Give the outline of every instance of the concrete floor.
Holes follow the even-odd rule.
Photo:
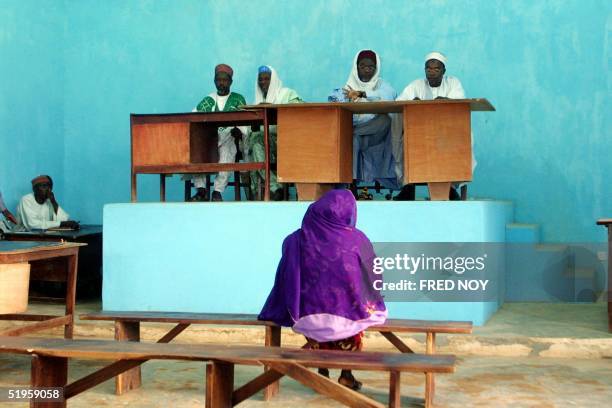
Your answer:
[[[612,335],[607,332],[605,307],[604,303],[590,304],[552,304],[516,303],[506,305],[483,327],[475,328],[473,335],[442,335],[438,337],[439,352],[453,353],[460,357],[456,373],[437,376],[436,407],[612,407]],[[204,364],[195,362],[153,361],[143,365],[143,388],[115,397],[113,381],[108,381],[70,400],[69,407],[114,406],[153,407],[187,407],[204,405]],[[335,407],[340,405],[285,377],[281,382],[281,393],[271,402],[263,402],[261,393],[239,405],[246,407]],[[193,326],[174,341],[188,343],[216,342],[223,343],[261,344],[263,340],[262,328],[233,329],[217,327]],[[0,388],[28,384],[30,357],[0,354]],[[388,385],[388,375],[374,372],[355,372],[356,376],[364,383],[363,393],[385,403]],[[406,375],[402,377],[402,406],[420,406],[424,385],[424,375]],[[112,324],[84,322],[77,322],[75,337],[80,338],[112,338]],[[76,379],[105,364],[97,361],[71,361],[70,378]],[[365,344],[366,350],[391,351],[390,345],[377,333],[368,333]],[[158,324],[143,324],[144,340],[160,338],[171,326]],[[237,366],[235,385],[243,384],[258,374],[261,368]],[[32,304],[29,312],[44,313],[58,313],[60,306]],[[302,337],[283,330],[283,344],[299,346],[303,343]],[[402,337],[416,351],[424,350],[423,335]],[[83,313],[99,309],[99,303],[77,304],[77,313]],[[47,336],[62,336],[58,328],[41,334]],[[17,407],[25,404],[0,402],[0,406]],[[15,324],[0,321],[0,329]]]

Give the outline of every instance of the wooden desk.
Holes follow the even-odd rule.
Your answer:
[[[317,199],[316,194],[323,192],[306,185],[319,184],[350,183],[352,179],[352,115],[364,113],[402,113],[404,121],[404,183],[428,183],[432,200],[448,200],[448,192],[452,182],[472,181],[471,128],[471,111],[493,111],[494,107],[485,99],[468,99],[456,100],[446,99],[428,101],[390,101],[355,103],[310,103],[273,105],[265,108],[271,110],[277,110],[278,136],[278,178],[280,182],[295,182],[298,188],[316,195],[307,197],[300,193],[300,199]]]
[[[246,171],[265,170],[266,177],[265,186],[265,201],[269,200],[269,174],[270,170],[269,153],[268,125],[275,122],[275,112],[258,107],[252,109],[228,112],[216,112],[206,113],[202,112],[163,114],[130,114],[131,134],[131,201],[137,201],[137,174],[160,174],[160,201],[165,201],[165,177],[172,174],[215,173],[222,171]],[[264,145],[266,154],[264,162],[238,163],[218,163],[217,128],[224,126],[250,126],[253,125],[264,125]]]
[[[65,312],[64,316],[50,315],[24,314],[0,314],[0,320],[13,320],[37,322],[21,327],[0,331],[1,336],[15,336],[64,325],[64,338],[73,338],[76,287],[78,256],[79,247],[86,245],[79,243],[22,242],[0,241],[0,264],[22,263],[57,258],[66,258],[68,268],[65,276],[66,284]]]
[[[597,225],[602,225],[608,228],[608,288],[607,292],[608,306],[608,322],[609,332],[612,332],[612,218],[608,219],[601,219],[597,221]]]
[[[13,241],[78,242],[88,245],[80,250],[78,263],[79,277],[76,296],[80,299],[93,297],[100,298],[102,283],[102,225],[82,225],[79,231],[60,231],[38,230],[19,232],[10,232],[5,234],[7,240]],[[52,260],[35,261],[31,263],[31,281],[41,280],[65,282],[66,258],[57,258]]]

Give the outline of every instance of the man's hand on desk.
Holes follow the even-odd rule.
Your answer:
[[[358,100],[356,99],[362,98],[366,98],[366,94],[364,91],[360,91],[352,89],[352,88],[348,86],[348,84],[346,88],[342,88],[343,93],[345,98],[352,102],[354,102]]]
[[[60,228],[69,228],[73,230],[78,230],[80,229],[80,225],[78,221],[74,221],[68,220],[70,221],[62,221],[60,224]]]

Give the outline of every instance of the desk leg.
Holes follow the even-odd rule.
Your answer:
[[[67,382],[68,364],[68,358],[60,357],[40,356],[33,353],[31,368],[31,387],[65,387]],[[65,400],[62,402],[31,402],[29,407],[38,408],[65,408],[67,405]]]
[[[65,303],[66,301],[65,315],[70,317],[69,323],[65,324],[64,337],[67,339],[73,339],[75,304],[78,258],[78,254],[75,255],[69,256],[66,263],[68,268],[66,276],[66,288]]]
[[[116,395],[120,395],[132,389],[139,388],[141,385],[141,371],[140,366],[131,369],[123,373],[116,376],[115,381],[115,387]],[[120,341],[140,341],[140,322],[131,322],[115,321],[115,340]]]
[[[160,202],[165,202],[166,198],[166,178],[165,174],[160,174]]]
[[[136,202],[137,200],[137,175],[132,169],[131,180],[131,202]]]
[[[333,184],[323,183],[295,183],[296,188],[299,201],[315,201],[317,200],[333,188]]]
[[[451,182],[428,182],[428,187],[430,195],[430,201],[449,201],[449,197]]]
[[[433,404],[435,393],[435,379],[433,373],[425,373],[426,378],[425,395],[425,407],[428,408],[433,406]],[[426,354],[435,354],[435,333],[427,333],[426,346]]]
[[[270,148],[269,137],[268,110],[264,108],[264,139],[265,161],[265,178],[264,187],[265,185],[264,194],[264,201],[270,201]]]
[[[267,347],[280,347],[281,343],[281,326],[266,326],[265,345]],[[264,390],[264,401],[268,401],[278,394],[280,387],[278,380],[268,386]],[[270,368],[266,366],[263,370],[268,371]]]

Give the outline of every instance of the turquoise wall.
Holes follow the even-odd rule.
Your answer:
[[[31,191],[30,179],[42,173],[50,174],[54,178],[56,195],[61,205],[66,197],[65,191],[66,179],[64,172],[64,136],[63,132],[64,112],[64,51],[63,42],[65,14],[62,2],[50,2],[44,7],[33,1],[15,2],[1,0],[0,5],[0,189],[9,208],[14,211],[21,196]]]
[[[275,66],[284,82],[310,101],[323,101],[330,89],[344,84],[355,52],[362,47],[378,50],[382,60],[382,75],[399,91],[413,79],[422,76],[423,56],[433,48],[448,55],[447,73],[460,78],[469,97],[486,97],[496,106],[498,112],[473,114],[475,151],[479,164],[469,191],[472,196],[514,200],[517,222],[541,223],[543,241],[604,241],[605,231],[594,226],[594,219],[612,214],[612,195],[606,189],[612,171],[610,125],[610,2],[603,0],[577,1],[573,0],[391,1],[210,1],[18,1],[4,0],[0,9],[0,50],[3,93],[0,97],[1,185],[5,195],[19,195],[41,161],[48,161],[49,172],[60,172],[64,179],[65,207],[83,222],[101,223],[104,203],[129,201],[129,113],[189,111],[212,87],[212,69],[217,62],[231,63],[235,70],[234,88],[252,101],[256,66],[266,63]],[[140,199],[157,200],[157,176],[140,177]],[[181,185],[175,176],[168,184],[170,200],[181,200]],[[23,152],[19,156],[8,152],[15,142]],[[51,140],[50,147],[38,146],[42,140]]]

